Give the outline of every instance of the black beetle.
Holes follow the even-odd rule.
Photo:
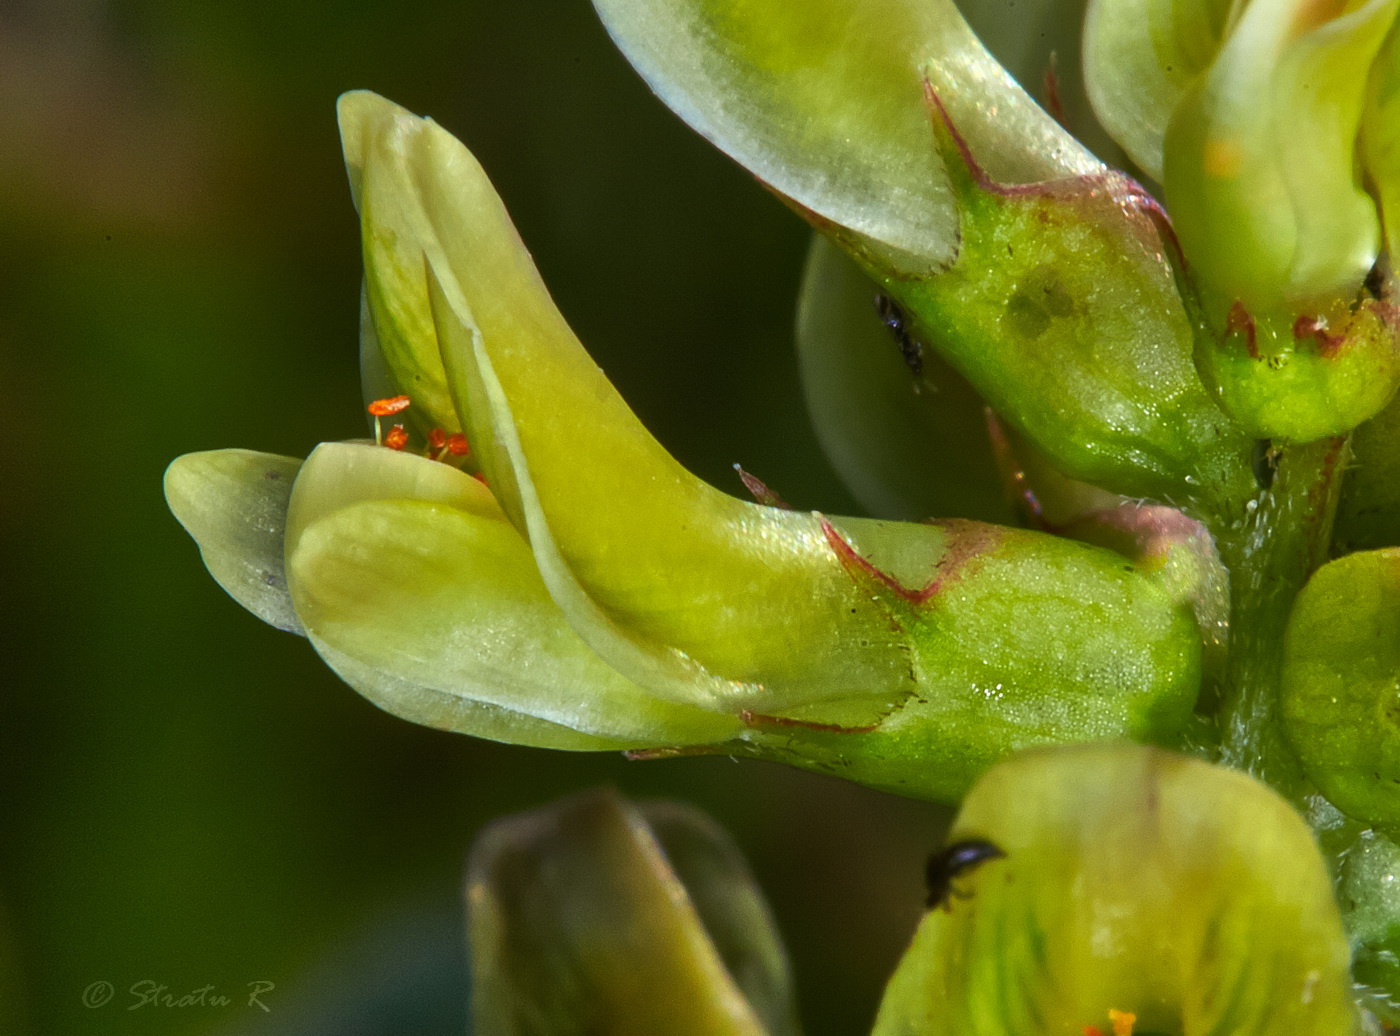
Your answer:
[[[930,857],[926,871],[928,894],[927,908],[931,910],[941,907],[946,911],[950,910],[952,898],[968,899],[972,893],[962,892],[953,886],[953,881],[959,876],[991,860],[1005,858],[1007,854],[993,843],[980,839],[969,839],[952,843]]]

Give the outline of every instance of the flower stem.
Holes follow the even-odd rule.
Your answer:
[[[1350,439],[1345,436],[1280,449],[1272,484],[1259,490],[1231,520],[1215,523],[1216,541],[1231,578],[1230,649],[1222,684],[1218,717],[1219,761],[1258,776],[1295,801],[1308,791],[1295,757],[1284,738],[1279,719],[1284,634],[1294,600],[1313,571],[1327,560],[1333,521]]]

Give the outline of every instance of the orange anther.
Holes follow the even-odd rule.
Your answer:
[[[408,442],[408,434],[403,425],[396,423],[384,437],[384,446],[394,450],[403,450]]]
[[[1133,1013],[1110,1009],[1107,1014],[1112,1025],[1113,1036],[1132,1036],[1137,1016]]]
[[[447,445],[447,434],[440,428],[432,428],[428,435],[428,440],[430,448],[435,451],[440,451]]]
[[[367,407],[369,414],[377,417],[394,415],[408,408],[411,404],[411,399],[406,394],[373,401]]]
[[[1103,1036],[1102,1032],[1096,1027],[1092,1025],[1085,1025],[1082,1031],[1084,1036]]]
[[[447,438],[446,445],[449,452],[455,456],[465,456],[471,451],[466,437],[460,433],[454,433]]]

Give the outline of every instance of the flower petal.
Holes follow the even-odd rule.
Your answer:
[[[1400,251],[1400,19],[1397,19],[1381,48],[1372,71],[1367,104],[1362,123],[1362,153],[1367,172],[1379,201],[1386,242],[1393,264]]]
[[[172,513],[196,541],[208,571],[231,596],[263,621],[289,632],[302,633],[287,589],[283,561],[283,543],[288,503],[301,460],[240,449],[230,449],[187,454],[172,462],[164,476],[164,492]]]
[[[639,803],[637,807],[681,884],[728,971],[770,1036],[797,1036],[799,1031],[791,972],[772,912],[737,846],[722,828],[701,811],[684,804],[665,800]]]
[[[607,666],[573,633],[541,583],[528,548],[478,481],[446,465],[369,445],[324,444],[308,458],[294,496],[288,541],[288,562],[293,600],[315,646],[346,681],[386,710],[416,722],[494,739],[568,749],[611,749],[714,742],[737,729],[737,720],[658,700]]]
[[[1242,774],[1152,749],[1116,744],[1023,753],[990,771],[968,797],[949,835],[950,844],[969,839],[987,840],[1006,854],[954,879],[948,910],[930,910],[889,986],[875,1028],[875,1036],[1079,1034],[1089,1025],[1107,1031],[1109,1010],[1135,1015],[1139,1033],[1248,1033],[1252,1036],[1339,1036],[1357,1031],[1347,968],[1349,953],[1325,868],[1306,825],[1278,795]]]
[[[355,205],[360,214],[365,276],[362,313],[362,366],[379,379],[381,362],[394,389],[411,397],[414,405],[406,417],[424,430],[436,426],[450,433],[462,430],[446,385],[429,305],[420,244],[423,234],[421,211],[412,201],[406,155],[407,144],[420,130],[421,120],[368,90],[342,94],[337,107],[343,149]]]
[[[594,0],[613,39],[662,100],[693,127],[775,189],[819,217],[899,254],[891,263],[909,274],[927,274],[947,264],[957,253],[958,211],[931,139],[921,85],[926,76],[947,95],[950,108],[965,123],[973,148],[998,177],[1018,183],[1089,172],[1099,164],[1034,104],[978,42],[950,0],[834,0],[740,2],[733,0]]]
[[[966,381],[907,331],[902,344],[878,316],[874,302],[878,290],[873,281],[832,243],[817,235],[809,252],[798,308],[797,339],[804,394],[819,439],[832,464],[864,507],[882,518],[921,520],[930,516],[1009,520],[1012,513],[995,478],[996,465],[988,435],[984,402]],[[902,345],[912,354],[901,356]]]
[[[745,998],[712,939],[685,886],[668,864],[667,853],[638,810],[609,792],[587,792],[538,811],[497,821],[478,838],[469,856],[467,890],[472,967],[473,1031],[484,1034],[554,1036],[587,1032],[626,1036],[759,1036],[791,1033],[791,1027],[767,1028]],[[761,912],[742,936],[751,944],[744,957],[780,958],[781,951]],[[723,837],[699,817],[691,820],[673,806],[669,820],[671,831],[690,820],[687,843]],[[729,895],[761,904],[761,898],[745,872],[731,869]],[[701,851],[736,856],[728,842]]]
[[[1163,143],[1173,110],[1196,78],[1207,69],[1218,48],[1231,5],[1229,0],[1089,0],[1085,21],[1083,51],[1086,86],[1096,114],[1112,136],[1138,166],[1159,182],[1163,176]]]
[[[1368,80],[1359,70],[1369,68],[1400,6],[1397,0],[1352,0],[1335,16],[1302,0],[1257,0],[1243,9],[1209,71],[1190,87],[1172,115],[1165,142],[1164,183],[1167,202],[1195,274],[1223,313],[1238,298],[1248,310],[1301,309],[1355,296],[1377,256],[1380,240],[1376,203],[1362,190],[1355,148]]]
[[[558,313],[485,175],[464,147],[434,125],[425,122],[414,155],[415,183],[434,233],[424,244],[444,362],[476,453],[503,509],[528,538],[550,592],[594,650],[657,694],[714,708],[775,707],[785,702],[860,698],[867,715],[906,692],[907,672],[897,637],[878,607],[854,585],[832,551],[817,517],[738,501],[693,478],[651,438],[582,348]],[[874,550],[887,540],[913,564],[931,567],[946,547],[941,531],[913,526],[892,530],[856,520],[852,525]]]

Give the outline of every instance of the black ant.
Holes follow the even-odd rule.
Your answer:
[[[923,366],[922,345],[911,333],[906,313],[893,299],[882,293],[875,295],[874,304],[877,315],[894,337],[906,365],[916,377],[921,375]]]
[[[941,908],[946,912],[950,911],[952,898],[967,899],[972,893],[959,890],[952,885],[955,878],[991,860],[1005,858],[1007,854],[1000,848],[989,841],[978,839],[970,839],[952,843],[930,857],[926,871],[928,894],[927,909]]]

